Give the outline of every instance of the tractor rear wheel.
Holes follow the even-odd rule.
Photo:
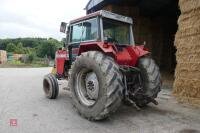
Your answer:
[[[58,95],[59,91],[59,89],[58,82],[56,78],[53,74],[49,74],[45,76],[43,80],[43,89],[45,94],[47,98],[52,99],[56,99]]]
[[[142,79],[143,89],[145,97],[141,97],[136,100],[136,104],[140,107],[146,106],[147,104],[151,102],[151,99],[155,99],[160,91],[161,91],[161,86],[162,84],[161,77],[160,73],[159,68],[156,64],[154,60],[150,57],[146,56],[139,58],[137,66],[139,67],[141,71],[141,75]]]
[[[80,115],[88,119],[89,120],[100,120],[106,118],[111,113],[115,111],[120,105],[122,98],[122,91],[123,87],[122,78],[121,74],[119,70],[119,66],[108,56],[105,55],[100,52],[94,51],[90,51],[88,52],[82,53],[81,55],[77,57],[76,61],[73,64],[70,71],[69,86],[71,90],[72,98],[72,102],[75,108]]]

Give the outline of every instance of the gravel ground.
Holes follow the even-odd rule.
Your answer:
[[[122,105],[118,111],[105,120],[97,122],[91,122],[81,117],[76,113],[71,104],[70,95],[68,91],[62,89],[67,85],[67,81],[59,81],[60,87],[60,93],[58,99],[52,100],[45,98],[42,88],[42,80],[44,75],[50,73],[50,68],[1,68],[0,71],[0,133],[81,133],[127,133],[132,132],[151,133],[200,133],[200,109],[188,105],[178,104],[170,94],[170,87],[165,86],[158,98],[159,105],[157,106],[151,104],[140,111],[136,111],[135,108]],[[17,126],[10,126],[10,119],[17,119]]]

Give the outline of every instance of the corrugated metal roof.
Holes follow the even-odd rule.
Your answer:
[[[91,13],[100,10],[102,10],[104,6],[111,4],[111,5],[126,6],[136,6],[140,9],[140,13],[147,16],[155,16],[161,14],[163,14],[167,16],[175,16],[179,15],[180,11],[176,9],[178,9],[178,0],[89,0],[88,4],[86,5],[86,9],[87,13]]]
[[[99,4],[105,0],[90,0],[86,6],[86,10],[90,10],[91,9]]]

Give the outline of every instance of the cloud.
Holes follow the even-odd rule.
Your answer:
[[[85,15],[85,10],[83,10],[88,1],[89,0],[71,0],[73,1],[65,0],[50,0],[52,1],[46,0],[1,0],[0,3],[0,38],[5,38],[28,37],[51,37],[55,38],[60,39],[66,35],[61,34],[59,31],[60,22],[63,21],[68,22],[72,19]]]

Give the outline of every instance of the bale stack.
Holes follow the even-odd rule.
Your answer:
[[[184,102],[188,102],[196,105],[200,105],[200,0],[179,0],[179,4],[181,12],[181,16],[179,17],[178,24],[179,25],[178,30],[176,34],[175,41],[175,45],[177,49],[176,57],[177,59],[177,63],[175,75],[174,89],[173,93],[177,98],[179,101]]]
[[[20,60],[18,59],[22,58],[23,54],[13,54],[13,59],[16,60]]]
[[[3,63],[7,61],[7,52],[3,50],[0,50],[0,63]]]

